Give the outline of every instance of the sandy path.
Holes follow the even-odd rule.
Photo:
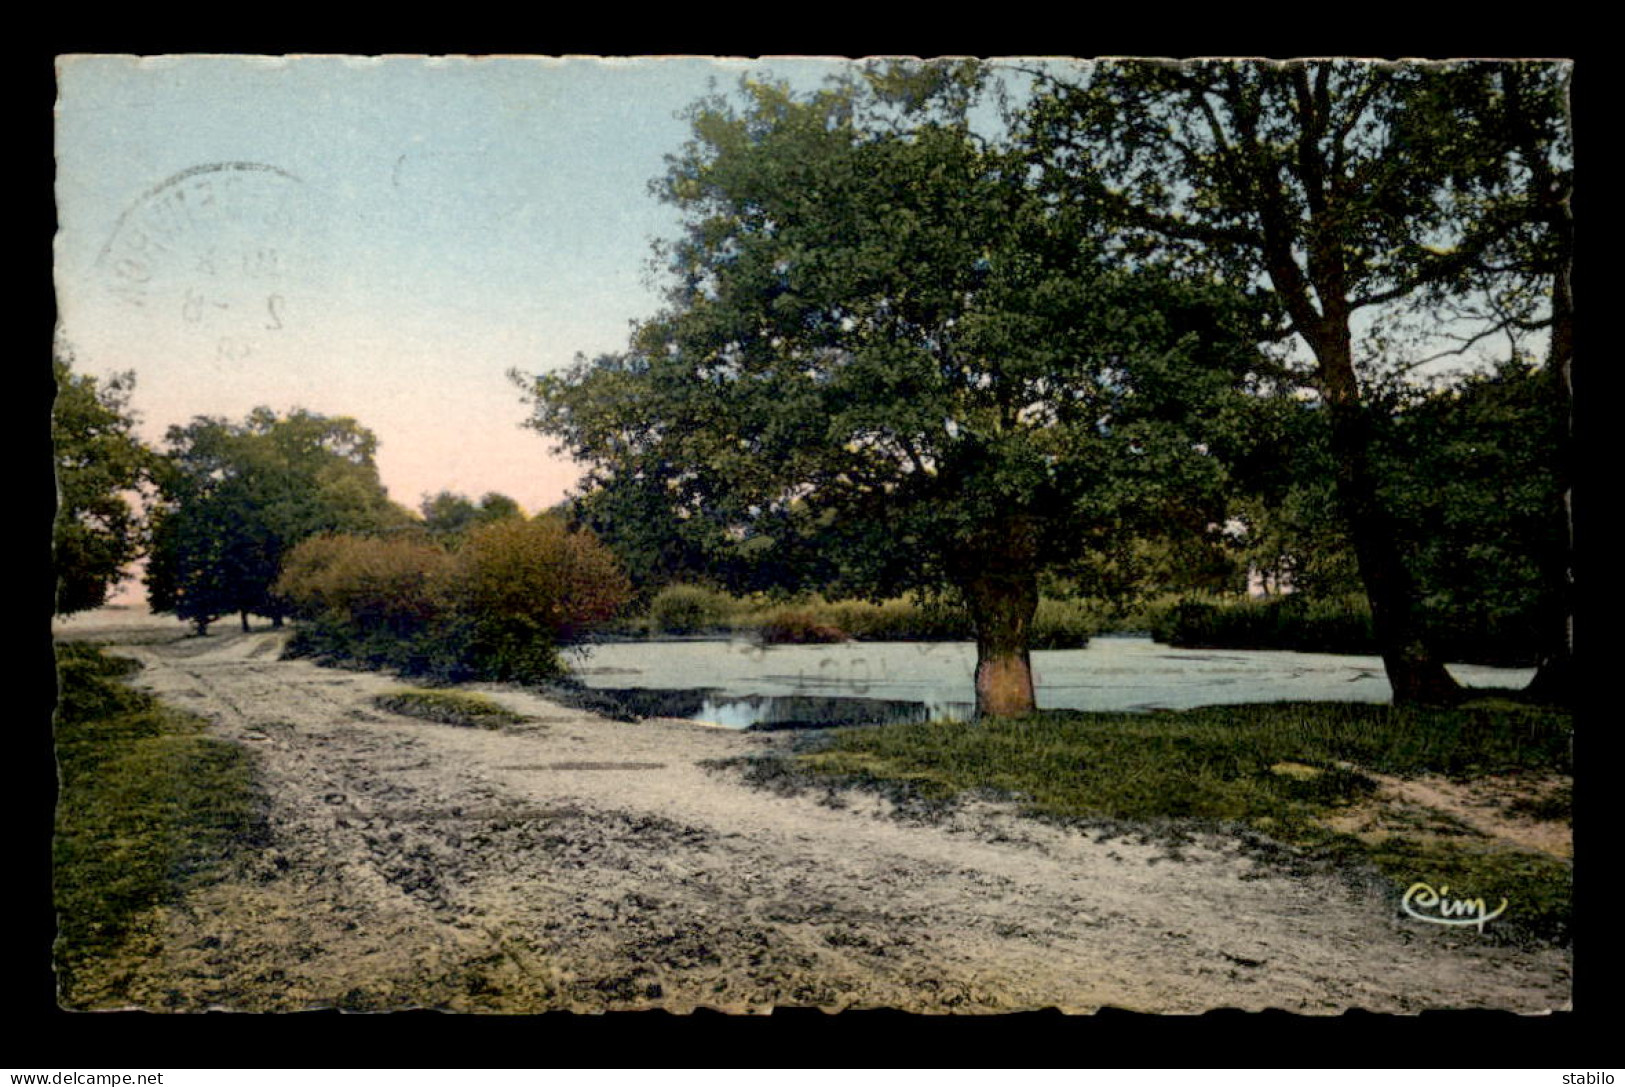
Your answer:
[[[533,720],[501,732],[454,728],[387,714],[370,702],[396,680],[277,659],[281,634],[220,629],[208,638],[136,645],[118,651],[143,660],[136,683],[209,719],[216,735],[254,748],[272,801],[273,846],[238,875],[162,911],[120,972],[141,1007],[266,1009],[435,1007],[512,1012],[641,1008],[893,1007],[916,1011],[1093,1010],[1105,1006],[1183,1014],[1221,1007],[1335,1013],[1352,1007],[1393,1012],[1464,1006],[1540,1012],[1569,1006],[1570,962],[1566,952],[1486,946],[1473,935],[1413,922],[1331,878],[1287,878],[1221,839],[1203,840],[1171,858],[1166,847],[1048,827],[987,807],[963,812],[943,826],[901,822],[867,800],[842,809],[753,789],[700,761],[747,753],[783,739],[670,721],[622,725],[510,688],[480,688]]]

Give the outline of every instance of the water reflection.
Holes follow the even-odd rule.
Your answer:
[[[707,698],[694,718],[732,728],[746,728],[756,731],[821,728],[899,723],[912,723],[948,719],[967,720],[974,714],[974,704],[953,702],[935,703],[850,697],[755,696]]]
[[[622,720],[634,720],[653,717],[677,717],[729,728],[768,731],[920,722],[949,719],[969,719],[975,706],[969,702],[900,700],[857,697],[745,695],[727,694],[716,688],[685,689],[584,687],[554,692],[554,696],[574,706]]]

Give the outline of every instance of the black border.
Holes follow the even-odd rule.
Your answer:
[[[1613,610],[1608,559],[1588,543],[1603,539],[1619,450],[1602,446],[1616,389],[1600,316],[1610,305],[1612,196],[1603,192],[1602,148],[1615,137],[1602,104],[1610,66],[1572,21],[1552,24],[1550,34],[1521,21],[1504,29],[1498,49],[1456,39],[1421,45],[1341,32],[1288,49],[1258,38],[1247,17],[1233,18],[1214,35],[1192,25],[1177,43],[1164,26],[1136,35],[1039,25],[1047,16],[1025,12],[1020,33],[987,27],[1004,13],[980,13],[959,42],[920,47],[917,32],[881,32],[858,49],[843,30],[764,34],[796,47],[732,49],[758,27],[740,17],[588,36],[573,31],[409,41],[357,32],[346,43],[271,33],[254,40],[246,19],[225,36],[160,35],[138,18],[59,33],[26,63],[25,119],[31,266],[48,268],[54,229],[52,130],[55,55],[63,53],[257,52],[819,55],[1011,55],[1524,56],[1573,58],[1577,159],[1583,164],[1574,204],[1581,226],[1575,281],[1582,314],[1575,388],[1581,467],[1574,501],[1582,596],[1575,619],[1584,687],[1578,732],[1576,970],[1574,1012],[1531,1017],[1492,1012],[1432,1012],[1409,1018],[1356,1012],[1334,1017],[1218,1011],[1195,1017],[1158,1017],[1108,1010],[1085,1018],[1049,1013],[963,1017],[783,1010],[767,1017],[638,1013],[488,1017],[418,1012],[381,1015],[68,1013],[56,1008],[48,947],[55,928],[48,895],[55,768],[48,723],[54,688],[49,632],[50,578],[48,530],[55,495],[48,459],[51,381],[41,359],[25,346],[23,422],[25,521],[23,564],[12,566],[34,628],[24,635],[25,703],[9,735],[9,875],[4,1064],[14,1068],[153,1067],[940,1067],[1607,1067],[1620,977],[1608,877],[1617,811],[1604,768],[1617,765],[1617,715],[1602,711],[1598,678]],[[44,299],[24,341],[46,349],[55,323],[50,277],[42,275]],[[837,24],[841,17],[826,7],[801,23]],[[1367,28],[1380,16],[1367,8],[1359,16]],[[943,10],[933,19],[965,22]]]

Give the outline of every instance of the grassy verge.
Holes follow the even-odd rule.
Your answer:
[[[130,934],[143,912],[219,874],[239,850],[263,844],[266,835],[264,797],[256,788],[251,755],[239,746],[202,736],[203,722],[118,682],[139,667],[131,660],[104,656],[94,644],[78,643],[57,646],[61,690],[55,726],[60,788],[53,845],[54,899],[60,923],[54,957],[64,998],[72,1003],[79,978],[93,960],[110,953]]]
[[[839,730],[806,740],[797,753],[751,768],[758,784],[861,786],[927,807],[979,792],[1017,797],[1029,813],[1067,821],[1127,823],[1147,830],[1239,829],[1287,846],[1297,859],[1327,858],[1345,869],[1380,873],[1396,900],[1417,880],[1512,905],[1485,932],[1506,939],[1566,940],[1570,907],[1571,867],[1558,858],[1508,848],[1462,829],[1363,836],[1331,829],[1331,817],[1372,796],[1377,786],[1367,772],[1404,776],[1432,773],[1463,781],[1494,774],[1570,772],[1571,719],[1559,710],[1485,698],[1450,709],[1427,710],[1341,703],[1286,703],[1217,707],[1146,715],[1052,712],[1006,722],[912,724]],[[1544,814],[1567,818],[1560,796]]]
[[[404,689],[377,696],[373,701],[380,708],[393,713],[456,726],[495,729],[526,720],[524,716],[507,709],[488,697],[473,693],[418,689]]]

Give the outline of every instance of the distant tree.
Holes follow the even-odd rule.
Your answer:
[[[448,491],[442,491],[433,496],[425,498],[420,507],[426,529],[431,538],[440,542],[454,544],[460,541],[474,527],[500,520],[524,517],[523,511],[516,501],[509,497],[495,492],[486,493],[477,504],[466,496]]]
[[[99,386],[95,377],[73,373],[70,360],[60,356],[52,360],[57,391],[52,420],[59,507],[53,530],[53,560],[56,576],[55,614],[66,615],[102,606],[145,547],[144,525],[132,499],[149,486],[155,457],[134,434],[135,417],[128,405],[135,378],[133,373],[114,374]]]
[[[881,68],[802,97],[772,83],[746,82],[743,108],[712,98],[692,111],[693,140],[673,159],[659,192],[686,215],[686,232],[668,251],[674,282],[665,311],[638,328],[630,349],[534,381],[535,425],[590,466],[586,500],[613,516],[648,506],[662,527],[683,523],[675,553],[697,546],[772,576],[870,595],[945,588],[964,601],[977,627],[977,713],[1012,716],[1035,708],[1028,644],[1041,581],[1128,532],[1149,532],[1171,507],[1188,508],[1219,491],[1225,472],[1210,448],[1229,418],[1221,403],[1257,360],[1258,315],[1241,296],[1202,279],[1107,260],[1088,219],[1071,216],[1033,190],[1025,161],[974,132],[968,118],[981,74],[971,65]]]
[[[167,453],[158,475],[159,499],[153,518],[153,546],[146,579],[152,609],[193,621],[201,634],[219,616],[238,613],[246,631],[250,614],[270,616],[279,626],[287,607],[271,590],[286,554],[298,542],[319,532],[370,532],[404,529],[416,522],[410,512],[388,500],[375,466],[376,437],[350,418],[330,418],[299,409],[281,418],[267,408],[256,408],[242,425],[201,416],[185,427],[170,427]]]

